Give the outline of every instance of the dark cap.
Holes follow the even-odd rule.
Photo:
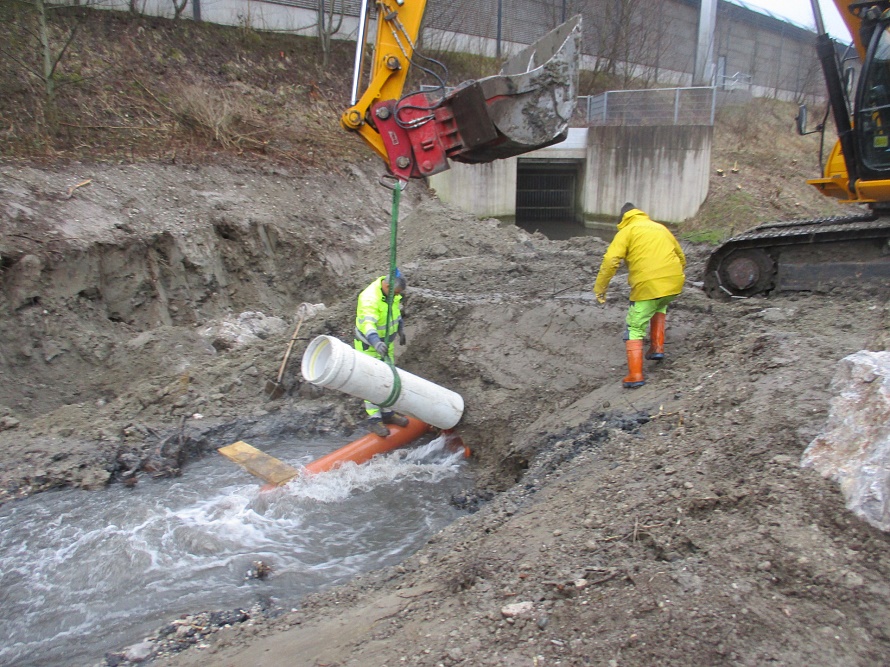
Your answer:
[[[404,276],[399,272],[398,274],[393,276],[393,282],[396,292],[404,292],[407,287],[407,282]],[[389,281],[388,276],[384,276],[383,279],[382,284],[389,286]]]

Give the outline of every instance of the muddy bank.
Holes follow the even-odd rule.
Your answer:
[[[123,166],[77,165],[57,172],[6,164],[0,176],[0,251],[2,274],[0,337],[0,437],[6,455],[0,467],[0,494],[7,498],[50,487],[69,484],[96,489],[114,477],[176,472],[187,457],[202,450],[201,439],[220,427],[281,410],[294,412],[294,423],[318,421],[299,417],[307,410],[293,399],[266,406],[259,388],[276,371],[283,349],[279,340],[293,331],[298,303],[335,303],[348,288],[354,260],[388,224],[384,208],[389,202],[370,170],[356,167],[345,181],[352,189],[352,197],[335,197],[321,174],[265,169],[136,164]],[[348,324],[335,317],[307,323],[306,333],[331,333]],[[407,196],[403,208],[410,212],[415,202]]]
[[[390,192],[377,184],[370,163],[334,190],[322,174],[237,168],[140,164],[122,166],[82,165],[58,172],[8,166],[3,173],[4,241],[2,371],[7,381],[0,390],[6,458],[0,484],[7,499],[63,484],[96,488],[116,479],[138,480],[139,475],[178,474],[188,457],[214,450],[220,433],[236,433],[245,418],[262,419],[269,414],[305,429],[337,427],[348,434],[364,416],[355,400],[301,383],[298,359],[306,342],[320,333],[351,340],[354,294],[387,267]],[[596,327],[599,313],[582,300],[565,298],[589,282],[604,244],[596,237],[557,242],[442,207],[418,185],[409,189],[401,204],[399,262],[412,284],[405,305],[410,343],[399,354],[399,366],[463,394],[467,407],[461,428],[476,443],[486,483],[504,489],[526,461],[508,452],[514,429],[537,418],[537,405],[564,404],[602,381],[610,372],[577,356],[573,340]],[[275,373],[302,302],[319,305],[303,327],[284,381],[289,390],[282,400],[268,402],[262,388]],[[602,356],[598,341],[589,353]],[[91,182],[72,191],[69,184]]]
[[[649,384],[631,393],[620,389],[617,340],[606,357],[588,356],[589,340],[574,345],[577,357],[600,362],[613,376],[564,406],[551,394],[547,402],[525,403],[537,419],[516,428],[499,461],[502,482],[512,461],[516,482],[441,533],[400,566],[363,576],[349,585],[302,600],[298,610],[275,620],[258,620],[216,633],[203,648],[157,659],[163,665],[282,663],[300,655],[299,664],[382,665],[639,665],[882,664],[890,655],[887,536],[849,514],[835,485],[800,465],[801,452],[824,425],[835,361],[859,348],[886,346],[888,307],[885,295],[794,296],[716,305],[691,288],[671,312],[669,359],[649,371]],[[599,323],[617,325],[624,308],[610,303],[599,315]]]
[[[195,642],[158,642],[144,655],[159,665],[287,663],[356,665],[729,664],[881,664],[890,658],[887,537],[849,514],[835,486],[799,464],[801,452],[825,424],[834,367],[846,354],[888,347],[888,294],[872,287],[829,295],[793,294],[725,303],[708,300],[697,286],[707,248],[684,244],[690,261],[686,291],[669,311],[666,361],[646,364],[647,385],[624,391],[623,321],[628,290],[619,274],[603,307],[596,306],[588,292],[606,244],[595,236],[556,241],[447,209],[414,184],[403,199],[398,260],[410,283],[405,305],[408,344],[397,352],[400,367],[462,394],[467,407],[459,430],[474,452],[477,497],[464,499],[472,511],[403,563],[300,601],[278,600],[282,615],[260,614],[207,634],[199,647],[163,656]],[[7,165],[1,171],[3,289],[0,478],[6,499],[65,483],[90,487],[157,474],[188,474],[188,458],[267,429],[303,429],[348,434],[359,428],[360,401],[301,385],[295,363],[285,376],[289,391],[280,401],[266,401],[263,384],[276,373],[301,301],[326,305],[304,325],[295,354],[316,334],[351,338],[354,294],[387,266],[389,194],[372,178],[376,165],[357,168],[347,183],[328,181],[323,174],[281,174],[220,167],[196,169],[144,164],[44,172]],[[128,232],[118,227],[134,208],[145,213]],[[92,182],[66,199],[67,188],[91,176]]]

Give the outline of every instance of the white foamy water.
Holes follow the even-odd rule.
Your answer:
[[[430,443],[389,453],[361,466],[350,464],[328,473],[298,478],[275,491],[259,492],[260,482],[223,457],[211,455],[186,467],[182,478],[159,480],[144,479],[132,489],[117,485],[96,493],[72,490],[45,493],[0,507],[0,665],[35,666],[89,665],[100,661],[105,652],[134,644],[161,625],[185,613],[248,607],[262,599],[287,607],[297,606],[302,595],[373,569],[397,563],[418,549],[430,536],[462,514],[448,502],[469,485],[461,454],[447,452],[440,438]],[[260,446],[266,452],[298,467],[346,443],[328,441]],[[274,568],[270,577],[262,581],[245,577],[257,559]]]

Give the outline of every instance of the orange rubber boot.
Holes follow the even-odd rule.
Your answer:
[[[664,313],[655,313],[650,321],[650,346],[645,358],[649,360],[662,360],[664,357],[664,339],[665,321],[666,317]]]
[[[629,373],[623,380],[623,386],[626,388],[634,388],[639,387],[645,384],[642,370],[643,364],[643,340],[626,340],[626,350]]]

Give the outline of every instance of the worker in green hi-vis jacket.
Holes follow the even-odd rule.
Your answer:
[[[397,335],[401,345],[405,345],[406,341],[400,307],[402,293],[406,289],[407,283],[399,270],[395,269],[392,287],[387,276],[380,276],[371,283],[359,294],[357,302],[354,345],[355,349],[374,358],[384,360],[394,358],[394,341]],[[370,432],[382,437],[387,437],[390,433],[385,424],[405,426],[409,423],[407,418],[394,412],[383,409],[379,406],[366,400],[365,407],[368,414],[368,428]],[[388,306],[387,299],[391,286],[394,291],[392,302],[392,310],[387,328]]]

